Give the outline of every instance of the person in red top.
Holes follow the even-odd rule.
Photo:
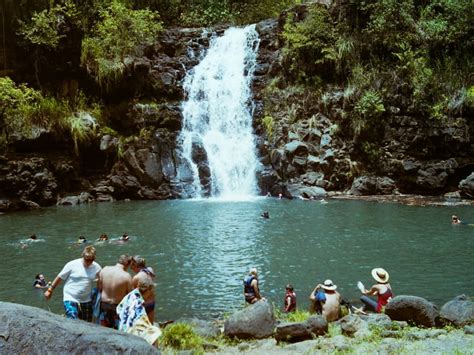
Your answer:
[[[390,302],[393,297],[393,293],[390,284],[388,283],[389,275],[387,271],[382,268],[374,268],[371,273],[373,278],[378,282],[374,285],[368,290],[364,288],[360,290],[364,295],[359,299],[364,303],[364,307],[375,312],[379,313],[383,312],[384,306]],[[377,301],[367,296],[368,295],[377,295]]]
[[[292,285],[288,284],[286,287],[286,292],[284,300],[284,311],[285,313],[294,312],[296,311],[296,294]]]

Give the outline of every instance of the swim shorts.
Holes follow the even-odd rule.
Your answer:
[[[71,301],[65,301],[63,302],[66,313],[66,317],[69,319],[80,319],[88,322],[92,322],[92,302],[80,303],[75,302]]]

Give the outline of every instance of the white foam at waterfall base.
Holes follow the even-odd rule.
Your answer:
[[[198,167],[192,159],[193,143],[202,146],[206,152],[211,176],[211,197],[227,200],[245,200],[257,194],[256,172],[258,161],[256,155],[256,146],[252,126],[251,82],[255,66],[259,40],[254,25],[243,28],[231,28],[225,31],[223,36],[213,38],[207,51],[198,65],[188,72],[184,82],[187,99],[183,104],[183,129],[180,136],[182,159],[186,161],[193,174],[193,197],[198,198],[204,196],[198,173]]]

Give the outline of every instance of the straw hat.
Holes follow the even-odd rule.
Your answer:
[[[374,268],[371,272],[372,276],[377,282],[382,283],[387,283],[389,279],[389,275],[387,271],[385,269],[381,268]]]
[[[337,288],[337,286],[333,284],[334,283],[330,280],[328,279],[324,281],[324,283],[320,286],[324,289],[330,291],[336,290]]]

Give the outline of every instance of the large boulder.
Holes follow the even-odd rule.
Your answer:
[[[325,189],[317,186],[308,186],[297,184],[291,184],[287,186],[288,196],[286,197],[293,198],[319,198],[327,196],[327,193]]]
[[[436,321],[439,316],[439,312],[436,306],[422,297],[401,295],[396,297],[386,305],[385,312],[392,320],[405,321],[418,325],[429,327],[433,327],[436,325]]]
[[[225,321],[224,328],[224,333],[226,336],[240,339],[249,339],[253,338],[260,339],[272,336],[275,326],[275,319],[272,306],[266,299],[255,303],[233,314]]]
[[[285,152],[286,153],[288,157],[299,156],[306,156],[308,153],[308,148],[307,144],[303,143],[303,142],[295,140],[291,142],[286,144],[284,148]]]
[[[395,182],[391,179],[387,177],[369,176],[361,176],[356,178],[353,183],[349,192],[349,194],[358,196],[365,195],[385,194],[389,194],[393,193],[396,189]]]
[[[474,302],[468,299],[468,297],[464,295],[461,295],[443,305],[441,309],[440,314],[441,318],[458,326],[462,326],[472,324],[474,324]]]
[[[63,317],[44,310],[28,306],[4,302],[0,302],[0,354],[7,354],[97,354],[130,354],[134,353],[143,354],[154,354],[159,353],[157,349],[150,345],[143,339],[136,336],[82,321],[67,320]]]
[[[275,339],[279,342],[282,341],[292,342],[296,342],[313,339],[316,336],[323,335],[328,332],[328,323],[324,317],[317,315],[309,318],[304,322],[283,323],[278,325],[276,329]]]
[[[474,172],[473,172],[463,180],[460,181],[459,186],[460,189],[463,194],[471,198],[474,198]]]

